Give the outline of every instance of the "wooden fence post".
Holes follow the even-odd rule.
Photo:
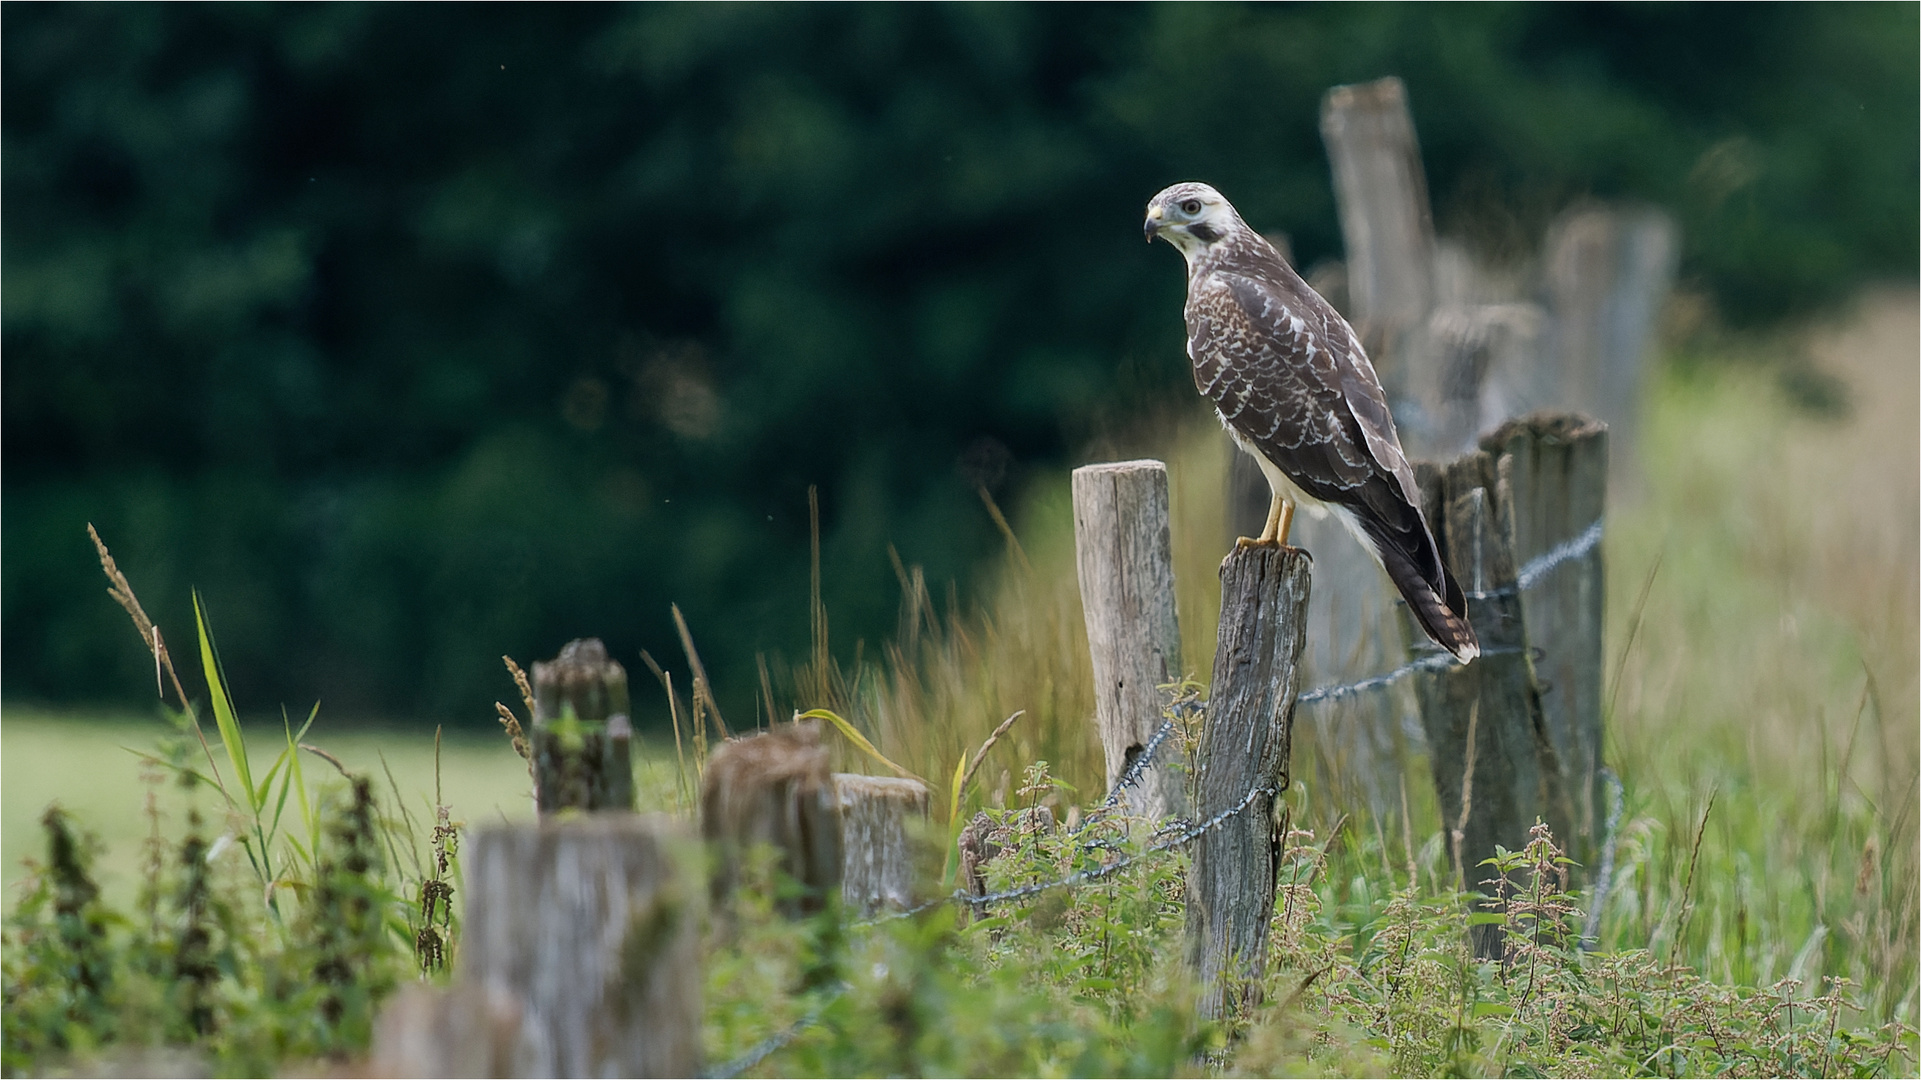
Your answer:
[[[382,1013],[373,1064],[381,1074],[429,1076],[690,1076],[701,1070],[702,975],[699,960],[700,902],[680,828],[663,816],[595,815],[577,819],[483,828],[475,834],[465,858],[468,901],[457,982],[448,992],[409,988]]]
[[[1588,206],[1569,211],[1551,225],[1544,246],[1544,280],[1551,320],[1552,363],[1539,365],[1535,401],[1542,406],[1576,410],[1606,422],[1614,434],[1613,474],[1616,484],[1632,480],[1644,362],[1673,278],[1678,252],[1678,230],[1672,218],[1658,210]]]
[[[1497,482],[1510,493],[1511,540],[1515,564],[1587,547],[1521,585],[1520,604],[1534,661],[1546,729],[1564,771],[1573,815],[1573,833],[1559,838],[1568,851],[1582,866],[1591,866],[1602,827],[1603,663],[1604,564],[1598,537],[1606,504],[1609,432],[1605,424],[1580,414],[1542,413],[1509,422],[1482,439],[1482,449],[1495,458]]]
[[[906,909],[916,902],[915,858],[909,822],[926,819],[930,801],[928,787],[915,779],[839,773],[833,775],[842,828],[842,900],[852,911],[869,916],[883,906]]]
[[[1462,886],[1477,889],[1488,872],[1478,864],[1495,853],[1496,845],[1520,851],[1537,817],[1547,820],[1559,838],[1569,836],[1572,817],[1565,781],[1545,724],[1533,669],[1510,539],[1512,490],[1497,474],[1493,457],[1476,450],[1443,467],[1417,462],[1417,479],[1445,558],[1468,596],[1468,613],[1484,654],[1472,663],[1421,672],[1415,682],[1443,824],[1449,832],[1454,863]],[[1503,947],[1498,926],[1476,926],[1470,930],[1477,956],[1499,956]],[[1425,637],[1404,613],[1405,636],[1411,656],[1433,656]]]
[[[1095,684],[1096,720],[1105,753],[1106,781],[1110,789],[1141,752],[1161,723],[1167,696],[1157,687],[1182,679],[1183,671],[1171,552],[1167,474],[1163,462],[1148,460],[1083,466],[1072,475],[1078,575]],[[1184,782],[1170,754],[1155,761],[1125,795],[1131,811],[1153,819],[1184,812],[1187,802]]]
[[[634,802],[628,691],[625,669],[610,658],[600,640],[589,638],[569,642],[554,660],[532,664],[535,711],[532,737],[537,809],[543,817],[561,810],[633,810]]]
[[[1273,916],[1279,843],[1272,811],[1287,784],[1294,703],[1299,689],[1297,664],[1304,642],[1310,582],[1309,556],[1298,548],[1236,548],[1221,565],[1222,609],[1210,697],[1200,750],[1196,817],[1201,823],[1239,807],[1239,812],[1194,841],[1186,898],[1188,959],[1202,981],[1202,1014],[1216,1018],[1254,1001],[1265,965],[1269,926]]]
[[[1434,238],[1423,165],[1402,81],[1391,77],[1368,83],[1333,87],[1322,100],[1321,128],[1333,172],[1346,255],[1346,277],[1352,320],[1382,382],[1405,444],[1413,453],[1429,453],[1429,416],[1439,389],[1430,365],[1423,363],[1426,324],[1433,301],[1432,273]]]
[[[1349,316],[1382,382],[1404,446],[1412,455],[1451,452],[1450,440],[1469,438],[1447,426],[1451,418],[1430,320],[1436,299],[1436,244],[1420,150],[1403,82],[1393,78],[1331,88],[1322,99],[1321,130],[1333,174],[1344,243]],[[1306,670],[1316,684],[1346,683],[1391,667],[1395,591],[1372,556],[1333,518],[1296,518],[1294,542],[1314,553],[1317,601],[1310,611]],[[1378,819],[1398,817],[1399,777],[1405,766],[1400,703],[1392,692],[1350,699],[1316,709],[1310,717],[1312,747],[1344,804],[1364,800]]]
[[[840,805],[818,722],[778,725],[765,732],[727,741],[710,756],[703,776],[701,796],[701,833],[714,850],[712,891],[716,904],[723,907],[738,883],[743,855],[755,845],[768,844],[780,853],[780,867],[804,888],[800,899],[785,906],[790,914],[819,910],[841,887],[842,861]]]

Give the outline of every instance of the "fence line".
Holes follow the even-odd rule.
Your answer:
[[[1123,855],[1110,862],[1053,879],[977,896],[958,888],[948,894],[899,911],[882,914],[852,924],[857,928],[913,917],[952,902],[982,907],[1022,899],[1060,888],[1074,888],[1110,877],[1148,858],[1192,843],[1239,815],[1264,794],[1275,794],[1272,786],[1262,782],[1250,788],[1236,804],[1197,825],[1191,825],[1163,837],[1138,852]],[[1457,663],[1450,653],[1437,652],[1382,674],[1349,683],[1316,688],[1297,695],[1297,706],[1332,701],[1385,687],[1418,672],[1444,669]],[[722,1068],[705,1074],[717,1080],[729,1080],[756,1066],[817,1023],[827,1007],[847,991],[845,984],[795,1023],[769,1037]],[[1532,559],[1517,573],[1517,585],[1503,593],[1527,589],[1561,564],[1588,554],[1602,539],[1603,523],[1599,518],[1579,535]],[[1096,817],[1119,805],[1127,789],[1140,782],[1156,755],[1175,731],[1175,720],[1166,718],[1080,828],[1084,831]],[[1608,773],[1612,796],[1601,876],[1582,946],[1591,949],[1614,858],[1616,833],[1622,805],[1620,782]],[[1485,655],[1520,651],[1501,648]]]
[[[1485,592],[1470,592],[1465,594],[1468,598],[1482,600],[1512,595],[1530,588],[1548,573],[1567,562],[1584,556],[1592,551],[1603,539],[1604,519],[1598,518],[1579,534],[1530,560],[1517,571],[1515,585]]]
[[[1595,883],[1595,893],[1583,930],[1581,945],[1582,951],[1592,951],[1597,944],[1601,919],[1614,874],[1619,823],[1624,811],[1624,786],[1612,770],[1602,769],[1602,775],[1609,789],[1610,803],[1605,825],[1605,834],[1599,871]]]
[[[818,1023],[828,1007],[848,992],[851,987],[844,982],[837,985],[831,993],[795,1022],[764,1039],[746,1052],[717,1068],[704,1073],[705,1080],[732,1080],[758,1065],[769,1056],[793,1042],[798,1036]]]

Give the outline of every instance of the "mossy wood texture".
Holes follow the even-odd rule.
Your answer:
[[[601,640],[589,638],[570,641],[554,660],[533,663],[531,677],[536,702],[532,744],[537,808],[543,816],[566,810],[633,810],[634,798],[627,675],[622,665],[610,658]]]
[[[1517,569],[1511,544],[1512,488],[1497,474],[1495,458],[1475,450],[1443,468],[1421,461],[1416,468],[1422,496],[1443,555],[1467,596],[1468,614],[1484,653],[1471,663],[1418,673],[1415,683],[1443,825],[1448,831],[1461,883],[1478,888],[1491,871],[1478,865],[1499,847],[1521,851],[1537,818],[1546,820],[1560,837],[1568,835],[1571,815],[1566,783],[1543,714],[1521,602],[1515,590]],[[1477,956],[1499,956],[1502,945],[1498,926],[1483,925],[1471,929]],[[1411,656],[1433,655],[1424,634],[1402,613]]]
[[[1160,724],[1169,695],[1159,687],[1182,679],[1182,655],[1172,567],[1167,472],[1161,461],[1145,460],[1089,465],[1074,470],[1072,480],[1078,577],[1095,683],[1096,721],[1105,755],[1107,788],[1111,789],[1145,747]],[[1153,819],[1185,812],[1185,784],[1164,755],[1153,763],[1125,794],[1130,809]]]
[[[1186,897],[1188,959],[1201,978],[1201,1009],[1216,1018],[1254,1002],[1264,967],[1275,896],[1277,862],[1282,841],[1272,816],[1276,800],[1288,785],[1294,702],[1299,689],[1298,662],[1305,640],[1311,558],[1301,549],[1248,547],[1232,550],[1221,566],[1222,609],[1207,717],[1200,745],[1196,817],[1204,822],[1241,805],[1250,790],[1264,788],[1248,805],[1194,842]]]

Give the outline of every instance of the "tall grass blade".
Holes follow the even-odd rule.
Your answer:
[[[236,774],[249,807],[257,814],[260,805],[253,782],[241,731],[207,625],[201,598],[196,589],[193,599],[202,664],[218,729],[229,760]]]

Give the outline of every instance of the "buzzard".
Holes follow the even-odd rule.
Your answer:
[[[1213,187],[1202,183],[1182,183],[1164,189],[1148,203],[1144,232],[1149,242],[1162,237],[1183,253],[1189,272],[1185,319],[1196,387],[1212,402],[1231,437],[1257,461],[1274,492],[1268,520],[1259,540],[1240,539],[1242,545],[1285,544],[1296,501],[1333,512],[1379,561],[1428,635],[1465,664],[1481,654],[1461,589],[1445,566],[1422,512],[1419,493],[1376,375],[1352,328]]]

